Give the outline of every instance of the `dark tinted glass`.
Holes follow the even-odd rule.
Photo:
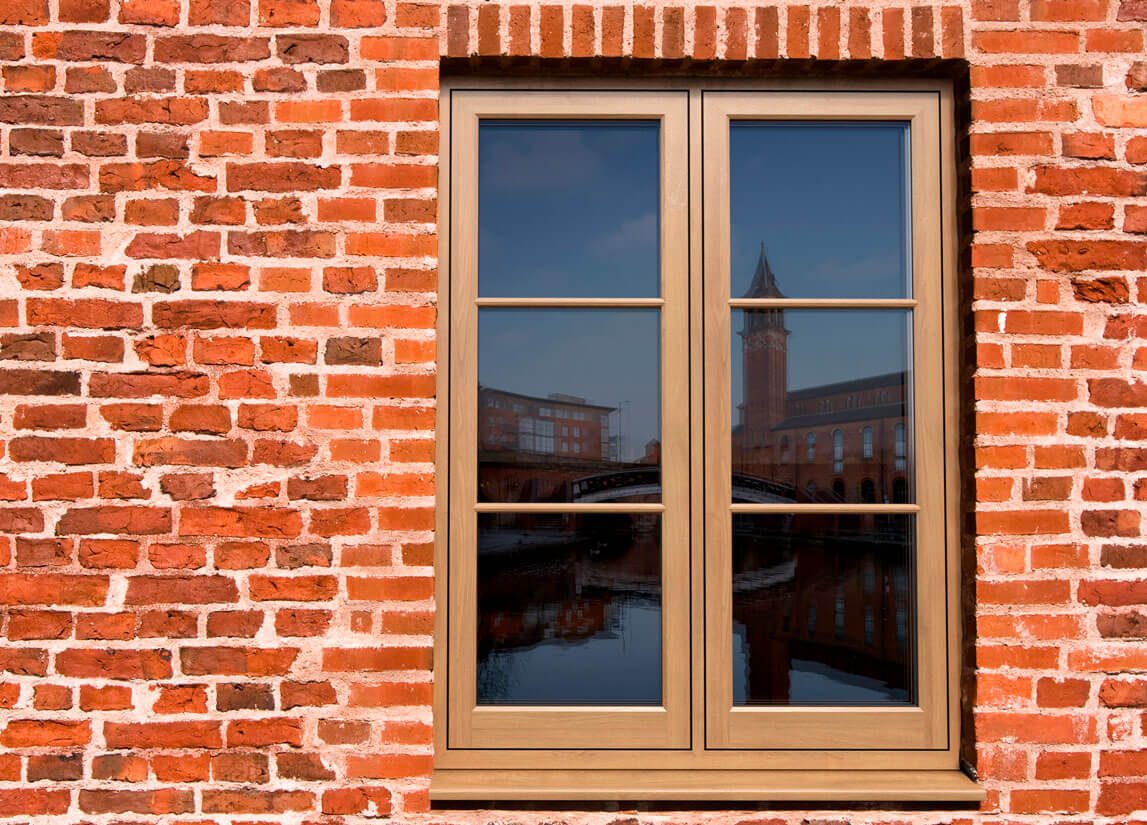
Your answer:
[[[731,234],[732,297],[869,298],[894,298],[908,295],[909,268],[907,124],[900,123],[741,122],[732,123],[730,134]]]
[[[651,309],[498,309],[479,310],[478,493],[479,501],[518,502],[548,502],[657,501],[660,494],[659,310]]]
[[[898,310],[769,310],[733,311],[732,316],[732,442],[733,500],[742,502],[901,503],[911,500],[913,490],[910,415],[910,311]],[[865,430],[870,430],[871,451],[866,451]]]
[[[661,703],[661,577],[660,518],[657,514],[483,514],[478,516],[478,642],[477,695],[479,704],[528,705],[656,705]]]
[[[659,294],[660,150],[657,122],[484,121],[479,130],[479,295],[487,296],[550,297],[585,297],[654,296]]]
[[[737,515],[733,515],[733,666],[734,704],[741,705],[900,705],[914,703],[913,586],[913,516],[898,515]]]

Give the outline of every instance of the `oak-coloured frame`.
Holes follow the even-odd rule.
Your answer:
[[[933,749],[948,742],[946,585],[948,555],[945,529],[944,340],[930,331],[943,328],[941,171],[940,112],[934,92],[831,91],[819,93],[708,91],[703,92],[704,146],[705,349],[706,533],[706,706],[708,746],[720,749]],[[818,511],[882,514],[905,513],[915,515],[915,652],[917,703],[914,707],[732,707],[732,578],[731,517],[733,513],[806,513]],[[911,310],[913,319],[912,354],[910,374],[915,493],[909,505],[732,504],[730,402],[730,311],[736,309],[799,309],[858,308]],[[909,125],[911,273],[910,297],[901,299],[750,299],[729,297],[730,219],[729,124],[733,121],[891,121]]]
[[[449,466],[449,566],[448,745],[453,748],[597,748],[617,740],[645,748],[686,748],[689,738],[688,611],[689,414],[668,389],[688,381],[688,189],[687,96],[679,92],[645,92],[605,97],[591,92],[532,92],[472,91],[452,101],[455,161],[451,167],[453,230],[451,237],[450,389]],[[662,705],[658,707],[559,707],[537,708],[476,705],[476,606],[473,596],[476,585],[476,514],[483,512],[634,512],[640,509],[657,511],[662,518]],[[662,503],[639,506],[619,503],[505,504],[481,503],[477,501],[477,349],[478,309],[484,307],[649,307],[660,312]],[[481,119],[642,120],[660,122],[661,164],[661,286],[659,297],[639,299],[479,297],[477,287],[478,126]]]
[[[431,787],[432,800],[719,800],[978,801],[984,793],[959,770],[959,573],[955,163],[954,95],[949,81],[598,80],[446,78],[441,97],[439,339],[435,666],[435,769]],[[475,452],[459,454],[459,436],[472,442],[477,400],[471,405],[476,380],[471,356],[477,306],[472,211],[460,182],[475,174],[477,118],[617,117],[654,116],[663,122],[663,345],[676,346],[667,328],[672,317],[685,326],[686,370],[677,373],[688,389],[686,459],[667,458],[664,470],[680,466],[689,483],[683,520],[686,620],[665,619],[666,670],[676,648],[688,648],[684,696],[668,681],[661,720],[652,724],[621,709],[476,709],[472,691],[458,691],[459,672],[474,673],[458,656],[455,644],[473,626],[472,567],[459,569],[467,528],[457,523],[458,506],[473,511]],[[722,124],[728,119],[911,119],[913,292],[910,299],[873,304],[911,306],[915,319],[916,482],[918,603],[930,602],[918,619],[919,709],[731,708],[721,649],[728,646],[728,608],[721,587],[728,574],[728,539],[722,537],[731,511],[746,505],[729,505],[728,320],[729,311],[727,189],[715,176],[728,162],[727,129],[720,149]],[[664,169],[679,150],[688,154],[681,202]],[[673,197],[685,249],[666,246]],[[683,269],[684,310],[678,310],[669,272]],[[665,604],[682,590],[666,565]],[[665,350],[663,396],[669,395],[672,356]],[[536,299],[538,305],[589,305],[585,301]],[[674,414],[664,402],[666,451]],[[514,734],[499,729],[507,720],[526,726]],[[583,738],[574,727],[590,724],[596,735]],[[682,146],[667,125],[680,124]],[[664,513],[673,507],[667,487]],[[791,306],[821,305],[798,299]]]

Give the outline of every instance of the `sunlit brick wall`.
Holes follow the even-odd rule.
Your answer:
[[[976,439],[975,532],[975,664],[966,686],[976,728],[966,733],[988,798],[981,812],[755,813],[754,822],[1122,822],[1147,805],[1147,551],[1140,537],[1147,486],[1146,314],[1137,312],[1147,284],[1147,62],[1143,56],[1146,0],[984,0],[940,6],[882,2],[816,5],[501,3],[446,4],[374,0],[9,0],[0,7],[0,447],[0,821],[65,823],[358,822],[388,815],[398,820],[491,821],[505,814],[427,812],[430,762],[438,59],[442,56],[622,57],[737,61],[797,58],[874,63],[945,57],[970,63],[971,271],[962,275],[975,297],[975,413],[965,423]],[[514,822],[608,822],[618,814],[514,812]],[[640,814],[644,822],[743,821],[743,813]]]

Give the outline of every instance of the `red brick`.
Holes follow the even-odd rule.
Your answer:
[[[8,748],[61,747],[80,746],[89,742],[91,738],[91,723],[87,721],[62,721],[46,719],[9,719],[0,735],[0,744]]]
[[[1029,814],[1050,812],[1079,813],[1088,809],[1090,802],[1090,795],[1088,791],[1080,790],[1033,790],[1017,789],[1011,793],[1011,808],[1014,813]]]
[[[1147,782],[1130,782],[1128,783],[1102,783],[1096,805],[1096,812],[1102,816],[1112,816],[1131,813],[1142,808],[1142,801],[1147,792]]]
[[[222,748],[220,723],[207,721],[179,722],[119,723],[109,721],[104,726],[104,735],[109,747],[134,749],[171,748]]]
[[[988,53],[1027,54],[1054,54],[1079,52],[1079,33],[1066,30],[1028,30],[1026,31],[981,31],[973,33],[973,46]]]
[[[0,300],[0,393],[10,397],[0,493],[0,602],[4,604],[0,738],[76,725],[81,741],[19,745],[49,750],[0,755],[0,810],[20,820],[282,819],[412,817],[429,812],[431,669],[437,366],[439,56],[481,55],[494,69],[553,74],[567,57],[571,73],[709,72],[705,60],[760,61],[744,74],[864,72],[890,78],[919,69],[883,61],[953,59],[922,71],[968,73],[966,128],[971,208],[961,202],[974,310],[962,335],[973,380],[961,417],[980,473],[967,487],[967,539],[977,550],[963,610],[977,614],[967,677],[977,768],[989,794],[980,819],[1124,820],[1142,808],[1143,639],[1147,637],[1140,503],[1147,500],[1147,392],[1135,373],[1147,369],[1147,214],[1146,61],[1141,60],[1145,0],[975,0],[947,5],[855,5],[429,3],[410,0],[188,0],[186,16],[174,0],[17,0],[0,18],[4,164],[0,162],[0,239],[15,291]],[[382,719],[353,711],[386,707]]]
[[[138,679],[161,679],[170,678],[172,674],[171,653],[165,650],[132,650],[116,649],[100,650],[73,649],[60,652],[57,657],[57,667],[62,675],[83,678]]]
[[[297,648],[279,647],[273,649],[246,647],[187,647],[180,650],[182,671],[190,675],[220,675],[261,676],[284,675],[294,662],[299,652]]]
[[[34,686],[33,691],[32,707],[36,710],[47,711],[69,710],[73,704],[72,690],[66,686],[42,683]]]
[[[236,720],[227,723],[226,734],[226,747],[262,747],[281,744],[297,747],[302,745],[302,727],[299,719],[261,719],[259,720]]]
[[[167,509],[138,506],[103,506],[101,507],[77,508],[69,509],[60,519],[57,526],[57,533],[61,535],[76,534],[93,534],[106,533],[115,534],[152,535],[170,532],[172,525],[171,511]]]

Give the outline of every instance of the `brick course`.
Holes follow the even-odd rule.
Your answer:
[[[624,58],[630,70],[718,59],[739,72],[784,70],[789,60],[852,61],[825,69],[967,72],[969,190],[967,430],[974,435],[975,480],[969,486],[969,582],[968,753],[989,796],[980,812],[854,812],[829,818],[863,822],[1120,822],[1147,806],[1147,559],[1141,518],[1147,501],[1146,316],[1136,309],[1147,294],[1147,4],[1141,0],[972,0],[935,5],[882,1],[805,5],[336,0],[9,0],[0,11],[0,603],[0,822],[226,822],[490,821],[495,813],[429,813],[436,255],[437,122],[439,58]],[[700,811],[669,820],[741,822],[744,816]],[[808,811],[762,813],[761,822],[807,822]],[[612,822],[614,814],[568,813],[565,822]],[[553,815],[517,812],[519,822],[552,821]]]

